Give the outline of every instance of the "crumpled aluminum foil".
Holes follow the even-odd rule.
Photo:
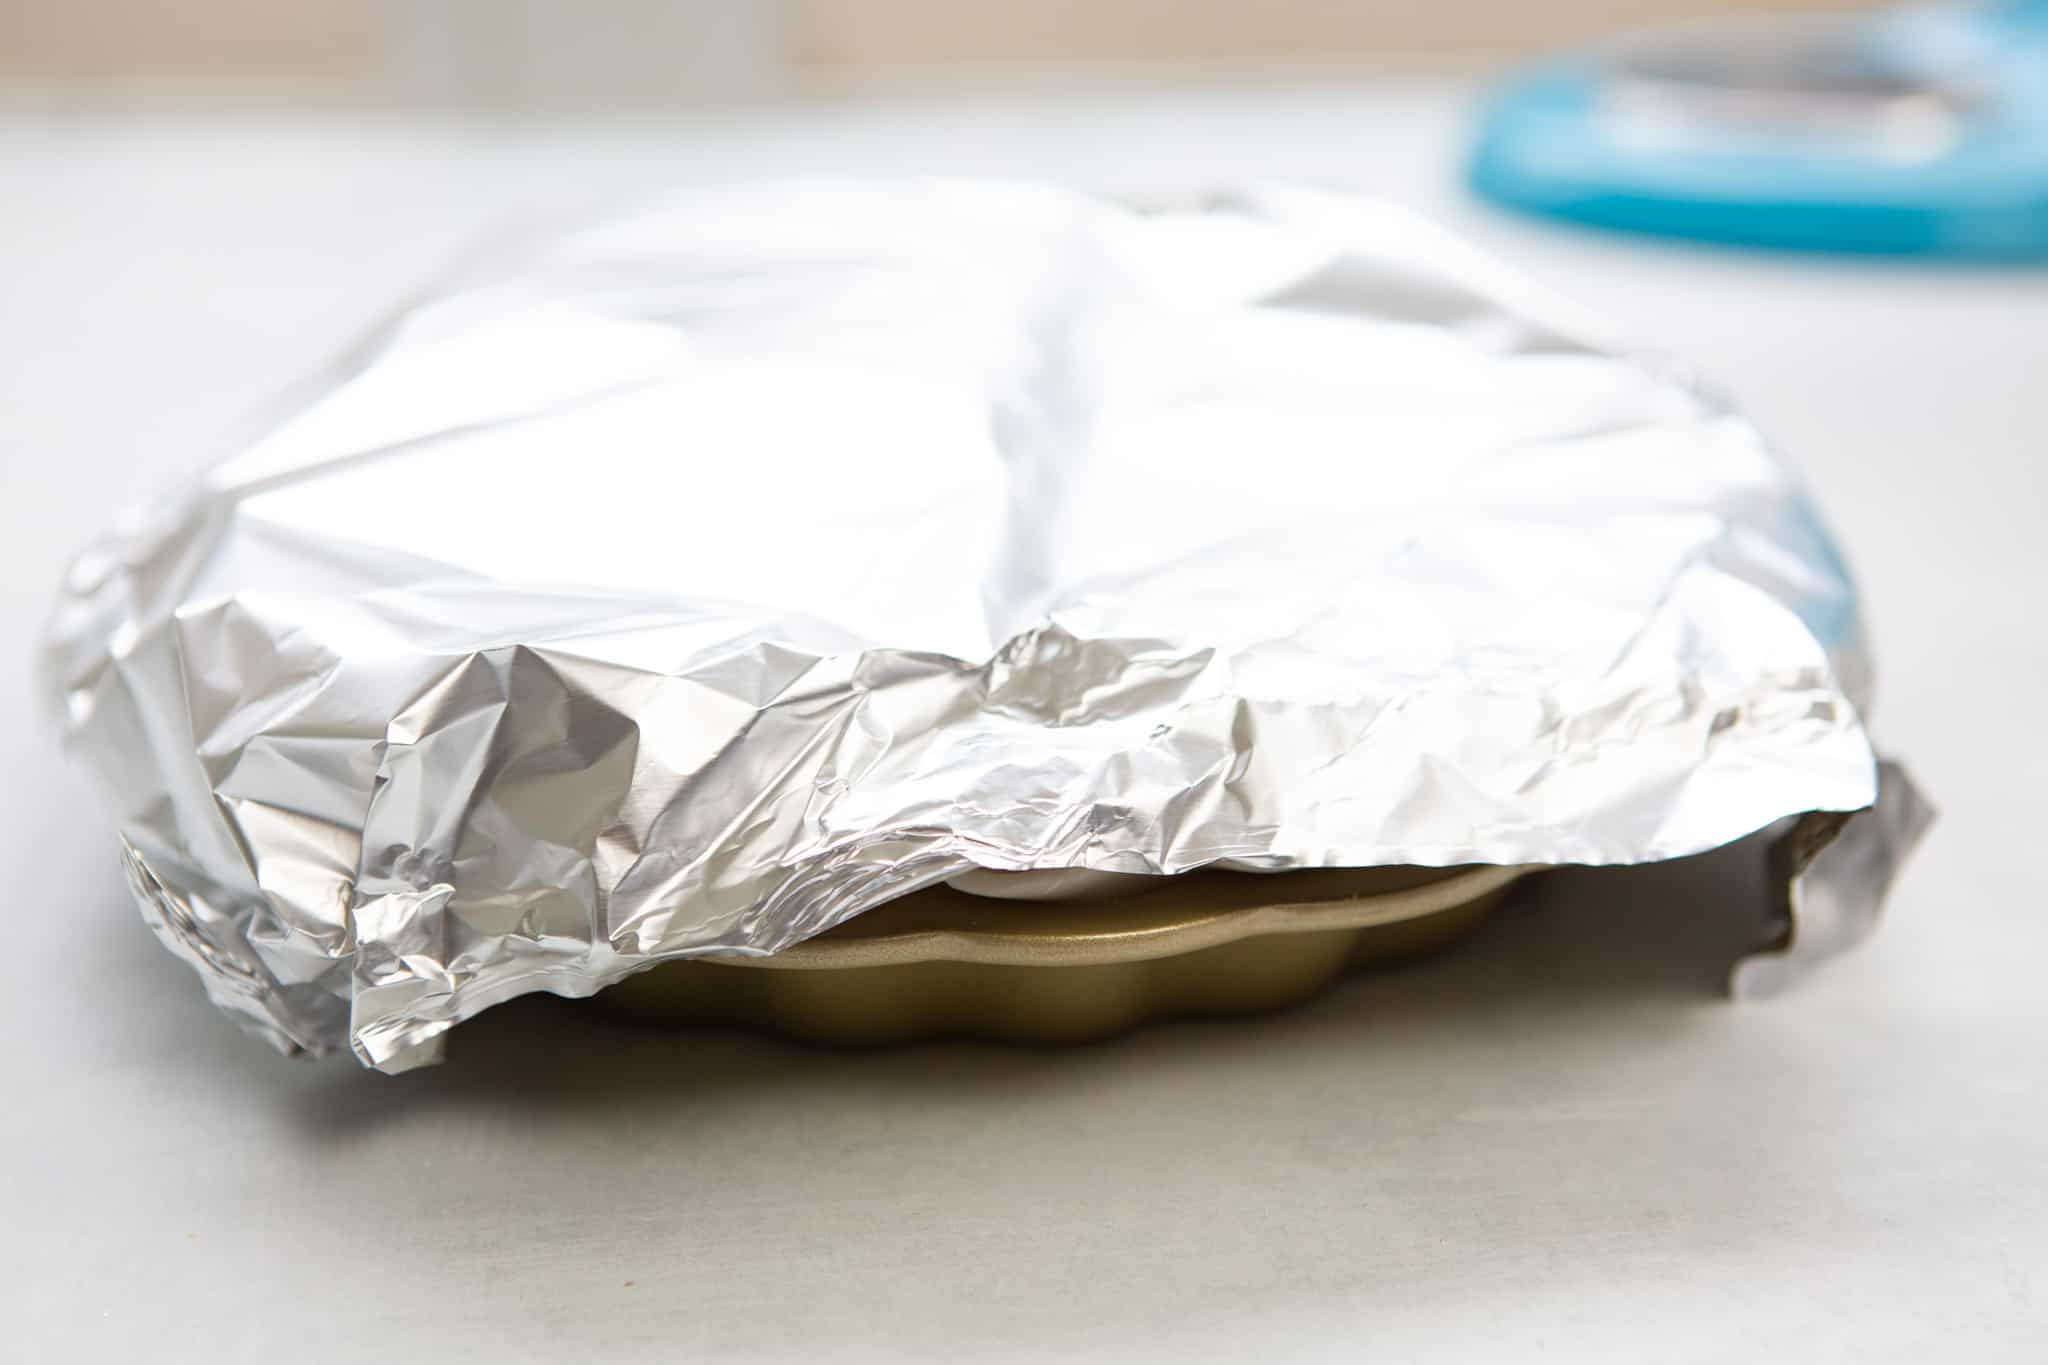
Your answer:
[[[1150,211],[1026,184],[802,184],[707,191],[474,268],[356,352],[302,411],[78,560],[48,636],[46,671],[73,750],[110,790],[143,913],[221,1004],[285,1050],[345,1047],[386,1072],[431,1061],[452,1024],[523,991],[585,995],[661,958],[777,951],[891,898],[975,867],[1174,873],[1202,866],[1623,863],[1691,855],[1801,813],[1862,811],[1879,800],[1878,769],[1859,717],[1868,676],[1851,585],[1810,504],[1749,424],[1663,363],[1624,352],[1573,311],[1403,212],[1304,192],[1263,188]],[[1925,811],[1898,774],[1823,895],[1828,923],[1757,979],[1862,932]],[[1788,876],[1820,870],[1829,820],[1827,828]]]

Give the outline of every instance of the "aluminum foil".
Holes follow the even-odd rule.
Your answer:
[[[350,356],[291,417],[79,558],[49,633],[45,671],[72,750],[109,789],[143,913],[222,1005],[285,1050],[342,1048],[386,1072],[432,1061],[452,1024],[523,991],[584,995],[664,958],[775,952],[898,895],[975,868],[1175,873],[1195,868],[1643,862],[1705,851],[1794,815],[1871,808],[1880,784],[1860,715],[1868,678],[1852,587],[1811,506],[1752,426],[1666,363],[1630,353],[1573,310],[1401,211],[1307,192],[1263,188],[1146,210],[1029,184],[802,184],[706,191],[473,266]],[[1864,928],[1918,816],[1877,824],[1825,895],[1831,928],[1804,951]]]

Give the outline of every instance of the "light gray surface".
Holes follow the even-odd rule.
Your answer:
[[[2048,663],[2040,457],[2048,431],[2048,276],[1764,259],[1585,238],[1499,219],[1459,201],[1447,170],[1458,106],[1444,93],[1321,91],[734,117],[685,125],[0,125],[0,453],[5,470],[6,791],[0,860],[9,892],[0,1303],[23,1359],[420,1360],[941,1357],[1280,1358],[1841,1359],[2039,1359],[2048,1339],[2048,989],[2048,883],[2035,850],[2048,758],[2037,713]],[[812,169],[1010,172],[1145,190],[1267,174],[1384,193],[1433,210],[1698,367],[1737,397],[1811,475],[1867,589],[1883,673],[1877,724],[1947,811],[1876,940],[1784,1000],[1730,1005],[1717,974],[1750,933],[1746,862],[1558,878],[1450,958],[1346,985],[1299,1013],[1241,1026],[1175,1026],[1073,1054],[947,1047],[871,1056],[824,1055],[736,1037],[634,1032],[550,1002],[509,1007],[458,1032],[447,1067],[397,1079],[281,1060],[232,1031],[139,925],[119,881],[103,811],[58,761],[30,704],[23,658],[64,556],[103,521],[107,497],[143,490],[215,452],[275,394],[478,231],[527,206],[582,207],[646,182]]]

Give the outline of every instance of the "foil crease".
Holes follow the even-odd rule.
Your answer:
[[[1701,852],[1800,813],[1863,811],[1878,800],[1877,766],[1861,720],[1869,676],[1851,583],[1812,506],[1751,425],[1667,361],[1635,353],[1569,307],[1402,211],[1303,191],[1264,187],[1146,209],[1032,185],[803,183],[701,191],[472,266],[347,357],[298,411],[79,558],[49,628],[44,670],[71,749],[108,789],[143,913],[224,1008],[287,1051],[348,1049],[391,1072],[433,1060],[452,1024],[523,991],[585,995],[664,958],[773,953],[906,892],[975,868],[1175,873],[1195,868],[1642,862]],[[1916,824],[1867,822],[1827,903],[1830,931],[1795,943],[1794,964],[1867,923]]]

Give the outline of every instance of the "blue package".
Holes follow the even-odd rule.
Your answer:
[[[1476,192],[1503,205],[1595,226],[1712,241],[1834,252],[2005,260],[2048,260],[2048,0],[1999,0],[1995,3],[1888,11],[1854,20],[1721,24],[1655,32],[1525,70],[1497,90],[1486,108],[1468,171]]]

